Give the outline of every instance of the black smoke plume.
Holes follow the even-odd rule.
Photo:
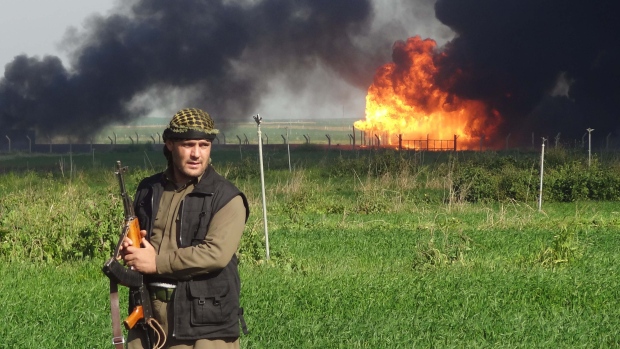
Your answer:
[[[129,10],[105,17],[99,16],[91,18],[87,31],[76,38],[69,68],[64,67],[60,59],[52,56],[37,58],[21,55],[5,66],[4,78],[0,81],[0,128],[34,128],[47,135],[70,134],[87,137],[109,123],[130,121],[149,112],[148,104],[129,108],[133,99],[146,95],[164,95],[182,89],[190,105],[203,108],[221,119],[247,118],[267,88],[265,78],[276,74],[285,75],[290,83],[303,84],[303,71],[320,65],[336,74],[353,86],[366,89],[374,71],[383,62],[376,48],[360,45],[359,41],[367,32],[374,13],[370,0],[272,0],[250,1],[214,0],[142,0],[133,2]]]
[[[588,127],[605,135],[612,132],[617,136],[620,129],[620,39],[619,2],[608,0],[579,1],[574,0],[439,0],[435,3],[436,17],[456,33],[456,37],[442,48],[444,53],[438,60],[441,72],[439,85],[461,97],[483,101],[500,112],[505,117],[504,134],[519,132],[554,135],[561,133],[562,137],[581,138]],[[568,86],[567,93],[556,93],[561,84]]]
[[[377,68],[388,60],[385,48],[398,38],[376,37],[381,30],[371,32],[376,6],[401,6],[404,11],[395,11],[403,20],[411,12],[411,23],[428,23],[414,14],[427,7],[430,0],[401,1],[357,0],[134,0],[128,8],[106,17],[92,17],[84,33],[77,36],[70,52],[71,63],[66,68],[57,57],[48,56],[41,58],[18,56],[5,67],[4,78],[0,79],[0,129],[33,128],[46,135],[69,134],[87,137],[111,122],[125,122],[147,114],[158,105],[157,98],[173,95],[179,91],[185,100],[177,107],[194,106],[205,108],[219,120],[246,119],[269,90],[269,81],[274,76],[282,77],[292,90],[307,85],[305,72],[321,66],[356,88],[366,90]],[[561,133],[563,138],[581,137],[586,128],[618,134],[620,125],[617,103],[620,99],[620,39],[619,2],[608,0],[579,1],[575,0],[438,0],[435,4],[435,16],[457,35],[442,48],[436,64],[440,67],[438,85],[460,97],[481,100],[504,116],[503,134],[528,135],[532,132],[549,136]]]

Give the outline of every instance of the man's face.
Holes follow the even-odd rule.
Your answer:
[[[196,140],[166,140],[166,146],[172,154],[174,176],[177,183],[184,183],[195,177],[202,175],[205,171],[209,163],[211,148],[211,141],[202,139]]]

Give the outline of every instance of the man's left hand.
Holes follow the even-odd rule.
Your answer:
[[[153,246],[143,237],[141,241],[142,248],[133,246],[128,246],[124,248],[125,252],[123,258],[126,264],[132,268],[132,269],[144,274],[153,274],[157,272],[156,263],[156,256],[157,254]]]

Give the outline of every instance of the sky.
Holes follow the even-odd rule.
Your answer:
[[[85,1],[73,0],[57,0],[51,1],[29,0],[0,0],[0,43],[0,64],[3,66],[19,54],[25,54],[33,56],[53,55],[64,56],[61,46],[62,40],[69,27],[79,28],[83,26],[85,19],[95,13],[105,14],[113,8],[115,1],[105,0],[89,0]]]
[[[112,12],[121,11],[116,0],[58,0],[50,1],[28,0],[0,0],[2,10],[0,14],[0,66],[3,67],[19,54],[40,58],[46,55],[58,56],[67,68],[70,64],[68,56],[71,50],[66,38],[76,34],[88,32],[88,19],[96,14],[108,17]],[[263,119],[330,118],[341,117],[363,119],[366,92],[365,87],[355,86],[339,78],[335,78],[330,70],[317,66],[307,74],[298,89],[291,88],[288,76],[274,76],[264,83],[269,92],[264,93],[254,111],[263,115]],[[433,0],[418,0],[424,5],[414,8],[401,4],[401,0],[374,0],[376,13],[373,25],[375,31],[387,34],[383,40],[385,63],[389,61],[392,43],[397,40],[406,40],[408,36],[419,35],[431,37],[441,43],[446,41],[451,35],[451,31],[434,19]],[[184,91],[170,91],[155,97],[148,95],[134,98],[135,108],[140,109],[140,103],[155,104],[148,116],[167,116],[184,106]],[[412,22],[412,17],[420,19]],[[375,73],[371,71],[367,74],[371,76]]]

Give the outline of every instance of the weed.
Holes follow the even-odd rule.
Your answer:
[[[570,228],[563,226],[558,234],[554,235],[551,246],[543,246],[537,257],[536,262],[542,266],[548,268],[555,268],[566,265],[579,259],[583,254],[583,247],[579,240],[577,232],[574,228]]]
[[[465,256],[471,249],[472,239],[459,230],[455,233],[446,226],[441,234],[437,238],[433,229],[431,229],[429,241],[423,242],[417,242],[412,265],[414,269],[424,269],[442,267],[450,265],[465,263]]]

